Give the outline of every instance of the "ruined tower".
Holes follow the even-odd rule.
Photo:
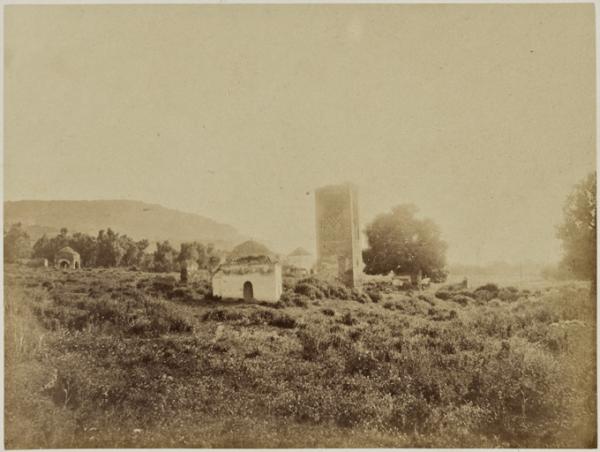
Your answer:
[[[362,261],[358,212],[357,188],[351,184],[344,184],[321,187],[315,191],[316,213],[317,269],[318,274],[327,278],[338,278],[351,288],[360,284],[360,278],[362,271]]]

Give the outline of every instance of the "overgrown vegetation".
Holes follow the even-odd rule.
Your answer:
[[[207,245],[197,242],[181,243],[179,252],[167,241],[157,243],[155,252],[145,252],[151,243],[145,239],[136,241],[125,235],[114,231],[110,228],[99,231],[96,237],[84,233],[76,232],[72,234],[65,228],[61,229],[60,233],[53,237],[44,235],[35,242],[32,247],[30,238],[20,223],[12,224],[4,233],[5,262],[14,263],[20,259],[35,258],[45,258],[52,264],[58,251],[67,246],[79,253],[84,267],[90,268],[101,267],[128,267],[156,272],[169,272],[178,271],[183,261],[195,261],[200,269],[208,270],[214,268],[220,261],[219,253],[211,243]]]
[[[568,285],[531,292],[489,284],[472,290],[448,287],[425,293],[398,292],[374,283],[358,292],[309,277],[289,287],[279,304],[212,301],[206,281],[183,286],[173,278],[122,269],[98,269],[73,272],[25,268],[6,266],[5,319],[5,441],[8,448],[134,447],[592,447],[596,440],[595,308],[584,285]]]

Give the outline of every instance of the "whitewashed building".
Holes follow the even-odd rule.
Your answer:
[[[67,246],[58,251],[55,256],[55,263],[58,268],[63,269],[79,269],[81,266],[81,261],[80,254],[75,251],[71,247]]]
[[[267,256],[245,256],[230,261],[221,265],[213,276],[212,281],[213,296],[226,300],[236,300],[277,302],[283,291],[281,265]]]

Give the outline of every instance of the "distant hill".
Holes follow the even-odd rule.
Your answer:
[[[4,206],[4,221],[6,226],[19,221],[25,226],[28,233],[35,240],[45,233],[51,235],[58,233],[63,226],[72,232],[83,232],[94,235],[100,230],[109,228],[138,240],[144,238],[152,242],[168,239],[174,246],[184,241],[198,241],[206,243],[214,243],[216,247],[227,250],[248,239],[231,226],[216,222],[208,218],[195,214],[183,212],[158,205],[136,201],[118,200],[100,200],[96,201],[5,201]]]

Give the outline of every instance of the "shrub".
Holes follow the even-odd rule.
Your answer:
[[[206,280],[194,280],[191,284],[191,286],[195,292],[196,292],[201,296],[206,299],[211,298],[212,294],[212,287],[210,281]]]
[[[476,299],[482,301],[488,301],[498,297],[499,289],[497,285],[492,283],[488,283],[484,285],[477,288],[474,293]]]
[[[295,319],[286,314],[276,314],[268,323],[269,325],[281,328],[294,328],[298,325]]]
[[[34,306],[33,311],[45,328],[53,331],[57,330],[61,327],[71,330],[81,331],[89,324],[90,314],[87,310],[79,309],[75,307],[48,305],[43,305],[41,306]]]
[[[279,307],[290,306],[296,306],[300,307],[307,308],[310,300],[307,296],[289,291],[287,291],[282,294],[278,303]]]
[[[250,324],[260,325],[261,324],[269,324],[274,319],[276,314],[272,311],[262,309],[264,310],[259,310],[255,311],[250,315],[249,320]]]
[[[462,306],[467,306],[470,302],[474,301],[471,298],[463,295],[455,295],[449,300],[451,301],[458,304]]]
[[[171,298],[183,300],[190,300],[194,299],[194,293],[192,289],[185,287],[180,287],[173,290],[170,295]]]
[[[500,300],[509,302],[516,301],[519,297],[518,289],[513,288],[511,287],[507,287],[509,288],[504,288],[500,289],[497,296]]]
[[[452,297],[452,293],[446,290],[440,289],[435,294],[436,297],[442,300],[447,300],[451,298]]]
[[[499,290],[498,286],[495,284],[491,283],[487,283],[487,284],[481,286],[476,289],[476,291],[482,290],[486,290],[493,293],[497,293]]]
[[[379,303],[383,298],[382,294],[380,291],[376,290],[366,290],[366,292],[374,304],[375,303]]]
[[[354,330],[350,330],[348,334],[349,338],[353,341],[357,341],[361,336],[362,335],[362,331],[358,329],[352,329]]]
[[[352,295],[351,291],[345,286],[341,284],[330,284],[328,288],[328,294],[329,298],[344,300],[350,300]]]
[[[330,283],[326,280],[315,277],[307,277],[309,278],[305,278],[298,281],[297,285],[302,284],[307,284],[317,288],[322,292],[325,294],[329,291]]]
[[[394,399],[394,408],[388,421],[392,426],[403,432],[408,433],[418,431],[426,422],[431,412],[430,406],[427,402],[421,395],[410,392],[404,392]]]
[[[466,289],[463,289],[456,292],[454,293],[461,295],[466,296],[472,299],[476,299],[475,293]]]
[[[476,299],[480,301],[489,301],[495,298],[495,296],[494,292],[489,291],[485,289],[477,289],[474,293]]]
[[[319,288],[312,285],[308,283],[298,283],[295,288],[295,292],[305,296],[312,300],[322,299],[326,296],[324,294]]]
[[[166,302],[159,300],[151,300],[146,301],[146,318],[138,321],[140,322],[129,329],[129,333],[156,336],[167,333],[189,333],[193,331],[193,325],[186,319],[177,313],[170,310]]]
[[[42,283],[42,287],[48,290],[52,290],[54,288],[54,284],[50,281],[45,281]]]
[[[400,292],[404,290],[404,288],[396,286],[389,280],[385,281],[368,281],[363,284],[363,289],[369,292],[372,291],[379,292],[382,294],[388,294]]]
[[[457,317],[457,314],[455,310],[438,309],[434,307],[429,309],[428,316],[434,321],[446,321],[451,320]]]
[[[322,313],[327,316],[333,316],[335,315],[335,311],[331,309],[327,308],[325,308],[321,310]]]
[[[346,325],[351,326],[352,326],[358,323],[358,320],[354,318],[350,312],[346,312],[342,317],[340,320],[340,322]]]
[[[292,299],[292,303],[296,306],[298,307],[307,308],[310,300],[309,298],[303,295],[299,294],[295,294],[295,295]]]
[[[417,298],[428,303],[433,306],[434,304],[435,306],[435,297],[429,294],[421,293],[423,294],[418,294]]]
[[[306,331],[299,331],[297,335],[298,338],[302,347],[301,354],[304,359],[310,361],[315,361],[321,359],[326,351],[329,347],[329,342],[325,339],[324,335],[311,330]]]
[[[351,291],[351,299],[363,304],[372,302],[371,301],[371,300],[367,293],[366,293],[359,289],[355,288],[354,287]]]
[[[294,305],[293,300],[293,298],[297,296],[301,296],[300,294],[296,294],[296,293],[290,290],[285,290],[278,301],[278,307],[281,307],[290,306]]]
[[[152,283],[152,287],[155,291],[160,292],[166,294],[170,294],[173,290],[177,284],[177,279],[169,275],[164,277],[159,277],[155,279]]]
[[[345,371],[350,374],[358,373],[369,377],[377,368],[378,364],[372,353],[366,351],[358,350],[354,347],[350,347],[345,353]]]
[[[218,322],[229,321],[235,321],[240,320],[244,318],[243,314],[238,311],[236,311],[225,309],[217,309],[206,312],[202,317],[202,320],[207,321],[214,321]]]
[[[349,300],[354,299],[362,302],[366,302],[366,297],[361,295],[362,292],[357,290],[351,290],[343,284],[336,282],[332,282],[313,277],[300,280],[296,285],[295,292],[306,295],[312,299],[321,299],[326,298],[344,300]]]

